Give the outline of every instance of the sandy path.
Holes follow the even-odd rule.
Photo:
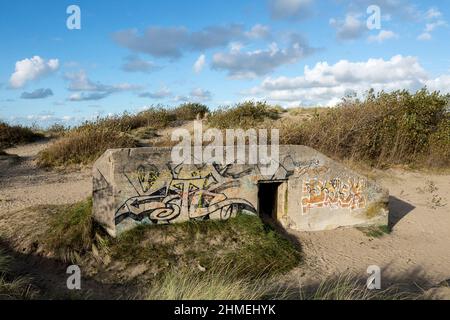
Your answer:
[[[20,156],[19,160],[13,164],[0,163],[0,235],[10,239],[11,245],[21,252],[29,252],[34,250],[34,239],[48,227],[48,217],[41,214],[39,210],[29,210],[39,205],[50,205],[71,204],[86,199],[91,193],[92,187],[90,170],[71,172],[48,171],[37,167],[35,160],[38,152],[44,149],[50,142],[43,141],[6,150],[7,153]]]
[[[321,278],[336,275],[348,271],[364,276],[369,265],[379,265],[382,269],[382,275],[390,279],[401,279],[408,280],[413,279],[423,285],[434,286],[450,278],[450,175],[432,175],[421,173],[406,172],[398,170],[387,170],[376,180],[390,190],[390,199],[391,223],[393,227],[393,232],[380,238],[371,238],[356,229],[344,229],[333,231],[304,233],[300,232],[294,232],[294,236],[301,242],[305,256],[305,266],[299,268],[292,273],[293,277]]]
[[[36,143],[9,149],[6,152],[20,156],[20,160],[15,165],[4,167],[0,167],[0,210],[2,213],[15,211],[38,205],[47,204],[67,204],[76,202],[85,199],[89,196],[91,188],[91,178],[89,170],[73,172],[62,172],[45,170],[37,167],[35,161],[37,154],[47,146],[49,142],[40,142]]]

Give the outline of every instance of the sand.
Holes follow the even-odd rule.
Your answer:
[[[321,279],[335,276],[349,271],[359,275],[365,275],[368,265],[379,265],[382,269],[382,277],[386,282],[395,281],[412,281],[426,288],[441,287],[436,291],[443,297],[450,298],[448,288],[442,288],[442,283],[450,278],[450,175],[440,175],[421,172],[414,172],[397,169],[392,169],[385,171],[378,171],[375,176],[379,183],[390,190],[390,202],[392,233],[379,238],[372,238],[357,229],[352,228],[318,232],[289,232],[301,242],[305,262],[287,276],[299,279]],[[13,238],[24,247],[30,245],[26,240],[33,232],[37,232],[45,221],[31,208],[40,205],[70,204],[86,199],[91,193],[91,177],[89,168],[70,172],[48,171],[37,167],[35,160],[38,152],[47,146],[48,141],[5,150],[9,153],[19,155],[21,159],[13,164],[6,162],[0,163],[0,234],[5,234]]]

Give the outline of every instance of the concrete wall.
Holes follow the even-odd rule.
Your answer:
[[[276,205],[276,218],[284,227],[302,231],[328,230],[346,226],[365,225],[386,225],[388,221],[387,203],[389,193],[372,182],[310,148],[303,146],[280,146],[280,165],[277,172],[272,176],[263,175],[258,165],[242,165],[238,164],[224,165],[175,165],[171,163],[171,148],[144,148],[108,150],[95,164],[93,170],[93,181],[94,217],[113,237],[140,224],[152,224],[175,223],[189,220],[228,219],[240,211],[256,214],[260,211],[258,197],[259,183],[279,182]]]

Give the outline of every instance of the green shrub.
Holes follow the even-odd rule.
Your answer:
[[[239,128],[246,129],[256,127],[260,127],[265,120],[273,120],[278,119],[279,115],[278,111],[266,103],[264,102],[257,102],[250,101],[238,104],[233,107],[222,108],[212,112],[208,118],[208,122],[211,127],[222,129],[233,128]]]

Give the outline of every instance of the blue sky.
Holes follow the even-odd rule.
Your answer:
[[[450,28],[449,24],[450,6],[446,1],[372,0],[233,0],[151,1],[137,0],[121,1],[5,0],[0,3],[0,35],[2,42],[0,53],[0,119],[13,123],[47,125],[57,122],[71,124],[95,117],[127,111],[136,112],[148,106],[159,104],[174,106],[186,101],[202,102],[213,108],[249,99],[257,99],[288,106],[333,105],[347,93],[362,94],[371,87],[380,90],[407,89],[413,91],[423,86],[450,93]],[[68,30],[66,22],[70,15],[65,12],[70,5],[77,5],[81,11],[81,30]],[[366,12],[371,4],[380,8],[380,28],[368,28],[367,21],[375,11]]]

